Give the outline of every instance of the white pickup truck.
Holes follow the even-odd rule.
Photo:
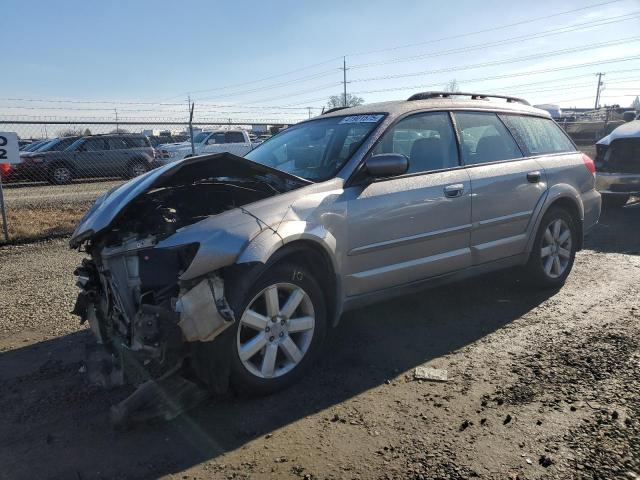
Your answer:
[[[194,147],[195,155],[228,152],[242,157],[254,147],[247,132],[243,130],[217,130],[215,131],[202,131],[194,136]],[[158,163],[164,164],[183,159],[192,156],[191,142],[188,140],[184,142],[158,145],[156,149],[158,153]]]

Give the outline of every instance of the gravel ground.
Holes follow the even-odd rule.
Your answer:
[[[0,403],[4,428],[0,429],[0,478],[301,478],[312,479],[337,478],[631,479],[640,478],[640,262],[640,204],[605,213],[577,260],[566,286],[557,293],[526,289],[512,272],[495,274],[365,308],[346,315],[332,336],[326,354],[307,378],[284,392],[264,398],[221,397],[168,424],[142,426],[127,432],[112,431],[108,421],[108,407],[130,393],[126,387],[109,391],[87,385],[85,375],[79,371],[88,334],[69,313],[75,293],[71,273],[80,255],[67,249],[64,240],[0,248],[0,282],[6,286],[0,299]],[[449,370],[449,381],[440,383],[414,381],[413,369],[420,364]]]

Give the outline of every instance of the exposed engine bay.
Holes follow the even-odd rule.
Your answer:
[[[81,231],[83,224],[91,224],[91,216],[99,215],[111,199],[109,195],[98,201],[81,222],[71,241],[72,247],[82,249],[89,255],[75,271],[80,292],[74,311],[83,322],[87,321],[96,338],[113,356],[117,369],[126,364],[125,357],[134,365],[134,373],[124,372],[124,377],[136,383],[135,375],[145,371],[139,382],[178,367],[191,355],[194,346],[202,342],[230,342],[219,337],[235,320],[233,311],[226,299],[224,273],[218,270],[185,282],[180,279],[198,253],[199,243],[193,242],[171,248],[159,248],[158,243],[184,228],[227,211],[239,208],[250,217],[256,217],[243,206],[307,184],[304,180],[267,168],[228,153],[185,160],[158,173],[154,182],[125,205],[120,206],[107,227],[85,233]],[[224,360],[214,367],[220,370],[220,381],[210,386],[215,390],[224,390]]]

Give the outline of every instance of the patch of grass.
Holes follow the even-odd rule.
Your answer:
[[[56,205],[28,206],[12,209],[7,209],[7,216],[9,227],[10,243],[18,243],[70,235],[78,222],[93,202],[90,201]],[[4,236],[0,236],[0,244],[4,243]]]

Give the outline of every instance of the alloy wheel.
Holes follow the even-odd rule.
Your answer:
[[[546,275],[552,278],[558,278],[565,272],[571,260],[572,246],[572,242],[571,231],[568,224],[562,219],[557,218],[548,225],[544,232],[540,253],[543,269]]]
[[[147,170],[146,166],[140,163],[135,163],[137,164],[132,165],[131,170],[132,177],[136,177],[141,175],[147,172]]]
[[[315,313],[310,296],[300,286],[289,283],[278,283],[266,287],[251,300],[240,318],[237,336],[237,351],[242,364],[249,372],[258,377],[268,379],[279,377],[289,372],[299,364],[307,353],[312,342],[315,326]]]
[[[70,181],[71,177],[71,173],[68,168],[62,167],[58,167],[54,169],[53,173],[53,177],[56,183],[63,184],[67,183]]]

